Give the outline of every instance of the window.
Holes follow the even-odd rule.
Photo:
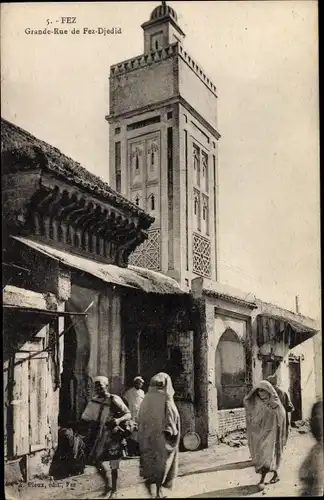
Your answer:
[[[208,187],[209,189],[208,182],[208,156],[206,153],[202,152],[202,165],[203,165],[202,169],[202,173],[203,181],[202,179],[203,188],[205,192],[208,192]]]
[[[193,147],[193,160],[195,175],[195,182],[197,186],[200,186],[200,150],[198,146],[194,144]]]
[[[209,196],[208,198],[209,182],[208,157],[208,153],[202,150],[197,144],[193,143],[193,161],[194,179],[193,181],[195,186],[194,191],[194,196],[193,200],[194,204],[195,228],[200,231],[205,235],[209,235]]]
[[[151,193],[148,197],[148,202],[147,207],[150,212],[154,212],[156,208],[156,197],[154,193]]]
[[[195,229],[200,231],[201,227],[201,207],[200,194],[198,190],[194,190],[194,198],[193,202],[194,208],[194,227]]]
[[[206,221],[207,219],[207,208],[205,204],[204,203],[203,210],[203,220]]]
[[[127,125],[127,131],[131,130],[135,130],[141,128],[157,123],[158,123],[161,121],[161,117],[159,116],[154,116],[156,117],[148,118],[148,119],[132,123],[132,124]]]
[[[136,195],[135,199],[135,203],[138,207],[139,205],[139,203],[140,199],[138,195]]]
[[[155,51],[161,49],[163,45],[163,30],[152,35],[150,41],[151,51]]]
[[[144,147],[144,143],[139,141],[131,144],[130,153],[130,162],[131,184],[137,184],[142,181],[143,171],[143,165]]]
[[[115,128],[115,132],[116,136],[118,134],[120,134],[121,129],[119,128],[121,127],[117,127]]]
[[[121,192],[121,172],[118,172],[116,175],[116,190],[117,192]]]
[[[155,139],[153,140],[148,140],[147,143],[147,153],[148,165],[150,168],[150,172],[148,173],[150,180],[153,180],[152,175],[155,171],[158,163],[158,153],[159,149],[157,141]]]
[[[117,192],[121,192],[121,143],[116,141],[115,146],[115,174],[116,190]]]
[[[167,119],[172,119],[173,114],[172,111],[168,111],[170,112],[167,112]]]
[[[203,195],[202,196],[202,220],[203,218],[202,226],[203,234],[204,232],[206,236],[207,235],[209,234],[209,201],[207,196]]]
[[[194,204],[194,215],[197,215],[198,214],[199,206],[199,202],[197,197],[195,197]]]

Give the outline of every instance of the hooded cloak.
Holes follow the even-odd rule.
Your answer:
[[[286,442],[286,415],[285,410],[273,386],[267,381],[261,381],[244,399],[244,403],[246,415],[248,444],[256,472],[260,472],[263,470],[274,472],[278,470],[280,464],[284,446]],[[263,402],[257,393],[260,388],[269,394],[269,399]]]

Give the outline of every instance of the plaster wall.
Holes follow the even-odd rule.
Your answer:
[[[231,303],[221,299],[206,297],[206,324],[208,339],[208,351],[207,355],[208,363],[208,438],[210,442],[214,442],[216,435],[218,438],[225,428],[235,427],[236,428],[241,425],[242,419],[242,413],[235,409],[234,414],[230,411],[225,410],[221,414],[218,410],[217,379],[217,369],[216,365],[217,359],[217,347],[222,334],[230,327],[237,335],[239,339],[245,339],[249,330],[250,311],[238,304]]]

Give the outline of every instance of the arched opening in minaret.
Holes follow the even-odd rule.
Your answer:
[[[152,212],[153,211],[155,210],[155,197],[152,193],[151,197],[151,201],[150,199],[151,203],[150,202],[151,208],[150,206]]]
[[[243,406],[243,399],[246,392],[245,375],[246,369],[245,348],[235,331],[228,327],[220,338],[215,355],[215,383],[217,390],[217,394],[218,410],[239,408]]]
[[[194,204],[194,214],[197,215],[198,215],[199,202],[198,201],[197,197],[195,197]]]
[[[136,152],[135,165],[135,169],[138,170],[139,170],[139,161],[138,152]]]

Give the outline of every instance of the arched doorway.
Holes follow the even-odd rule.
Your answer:
[[[229,327],[222,335],[218,344],[215,355],[215,383],[217,390],[218,410],[239,408],[243,406],[243,400],[246,390],[245,378],[246,380],[246,362],[245,349],[236,332]]]
[[[61,377],[60,404],[59,419],[60,425],[68,425],[76,423],[80,418],[83,411],[91,395],[91,380],[88,374],[88,366],[90,355],[90,337],[86,321],[84,317],[76,316],[66,316],[64,328],[65,331],[64,338],[63,371]],[[66,312],[81,312],[77,304],[70,299],[66,304]]]

